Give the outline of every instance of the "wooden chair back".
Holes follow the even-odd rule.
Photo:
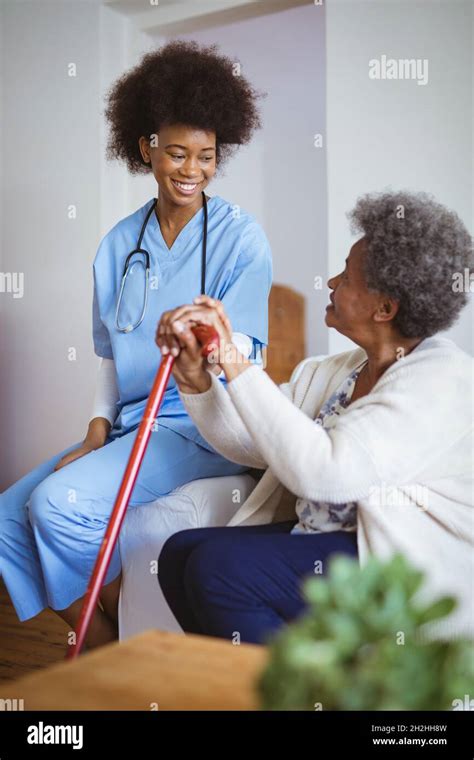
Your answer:
[[[306,356],[305,325],[305,297],[290,287],[273,283],[270,294],[269,303],[269,343],[266,353],[266,371],[276,384],[288,381],[294,368]]]

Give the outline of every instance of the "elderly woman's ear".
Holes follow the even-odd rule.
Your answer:
[[[380,322],[384,322],[388,321],[393,320],[397,313],[399,308],[399,302],[389,298],[383,300],[374,316],[374,320]]]

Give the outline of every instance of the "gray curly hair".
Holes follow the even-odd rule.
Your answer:
[[[394,319],[394,324],[403,336],[424,338],[446,329],[454,323],[468,299],[468,292],[455,292],[452,276],[467,269],[470,274],[472,263],[472,241],[467,229],[457,214],[438,203],[428,193],[400,191],[368,194],[358,199],[354,208],[348,215],[352,232],[364,234],[368,254],[365,258],[365,270],[366,284],[370,291],[382,293],[399,301],[399,309]]]

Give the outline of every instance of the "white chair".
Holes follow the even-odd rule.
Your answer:
[[[173,534],[181,530],[202,527],[224,526],[250,494],[257,481],[250,473],[196,480],[179,487],[169,494],[153,502],[128,510],[122,526],[119,542],[122,565],[122,582],[119,603],[119,639],[123,640],[150,628],[157,628],[168,631],[182,631],[163,595],[157,579],[157,559],[166,540]]]

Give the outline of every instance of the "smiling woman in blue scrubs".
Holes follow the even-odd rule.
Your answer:
[[[94,261],[93,336],[95,353],[102,358],[95,406],[86,437],[34,469],[0,496],[0,570],[20,620],[31,618],[49,605],[71,626],[75,627],[98,551],[160,359],[154,340],[158,321],[163,313],[192,302],[200,293],[204,211],[203,202],[207,202],[208,224],[205,293],[222,301],[235,329],[235,341],[250,351],[267,342],[267,305],[272,275],[271,252],[263,230],[251,215],[218,196],[204,194],[217,169],[237,145],[248,142],[259,122],[255,92],[244,76],[236,75],[234,63],[211,48],[200,48],[194,43],[175,42],[145,56],[139,65],[116,82],[108,96],[107,117],[111,131],[107,155],[124,160],[132,173],[152,173],[158,185],[158,195],[114,226],[101,241]],[[128,508],[136,508],[193,479],[243,472],[246,468],[224,459],[202,438],[181,404],[174,379],[170,381]],[[117,638],[117,607],[121,576],[120,556],[116,547],[86,642],[88,649]],[[126,256],[135,248],[146,213],[150,212],[141,245],[150,255],[150,272],[145,311],[143,266],[131,266],[125,287],[118,325],[132,323],[136,328],[128,332],[118,329],[116,310]]]

